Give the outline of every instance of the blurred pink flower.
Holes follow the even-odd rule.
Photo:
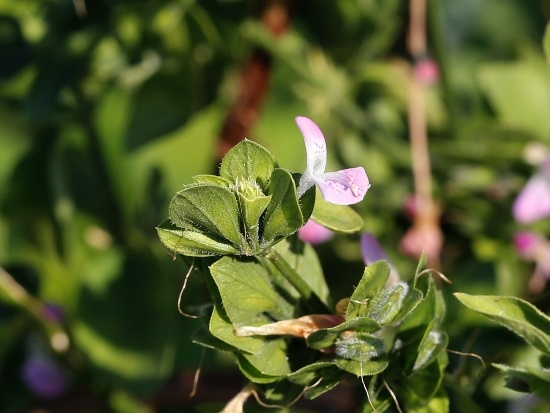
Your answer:
[[[514,244],[516,249],[520,254],[524,258],[528,259],[532,259],[537,248],[541,244],[542,238],[536,234],[527,231],[523,231],[515,235],[514,240]]]
[[[550,216],[550,156],[541,166],[538,170],[528,181],[515,200],[512,209],[514,217],[518,222],[525,224]]]
[[[514,238],[514,245],[520,256],[526,260],[534,262],[536,265],[535,272],[535,276],[537,276],[550,280],[550,241],[532,232],[523,231],[518,233]]]
[[[405,234],[401,241],[400,246],[402,252],[407,255],[417,259],[425,252],[428,262],[432,265],[439,262],[439,256],[443,243],[443,236],[440,228],[437,222],[425,221],[416,221],[413,225]]]
[[[47,399],[52,399],[57,398],[63,395],[67,389],[68,385],[68,378],[64,370],[55,361],[44,354],[38,353],[34,353],[27,358],[22,368],[22,378],[27,387],[35,394],[40,397]]]
[[[436,84],[439,80],[440,75],[438,66],[436,61],[430,57],[426,57],[421,59],[415,63],[414,68],[414,75],[417,80],[422,84],[429,85]]]
[[[401,280],[397,270],[393,264],[387,256],[374,235],[370,233],[364,233],[361,235],[360,242],[361,254],[364,262],[367,266],[377,261],[383,260],[387,262],[390,268],[390,276],[388,280],[388,284],[394,284]]]
[[[404,213],[406,217],[412,220],[418,215],[418,204],[417,199],[415,195],[408,195],[404,202],[403,209]]]
[[[304,138],[306,148],[307,160],[307,167],[300,180],[297,190],[298,199],[310,188],[316,184],[325,200],[331,203],[341,205],[349,205],[362,201],[366,193],[370,186],[369,180],[363,167],[359,167],[341,170],[334,172],[324,173],[327,160],[327,151],[325,139],[320,129],[314,122],[307,117],[296,117],[296,122]]]
[[[541,292],[550,278],[550,241],[538,235],[531,232],[524,231],[517,234],[514,238],[514,244],[520,256],[524,259],[535,263],[535,269],[529,282],[529,291],[534,294],[537,294]]]
[[[400,244],[400,248],[403,253],[416,259],[420,258],[423,253],[425,253],[429,265],[439,267],[439,257],[443,244],[444,238],[439,223],[440,211],[439,206],[431,200],[426,201],[419,197],[411,196],[406,200],[405,207],[405,213],[413,220],[413,224],[407,231],[401,240]]]
[[[298,238],[304,242],[314,245],[319,244],[326,242],[332,238],[334,234],[332,231],[314,221],[309,219],[303,227],[299,229],[298,234]]]

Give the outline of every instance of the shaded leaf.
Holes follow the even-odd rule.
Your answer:
[[[202,257],[220,254],[236,254],[240,252],[233,246],[216,237],[199,232],[184,230],[172,224],[169,220],[166,220],[156,228],[159,237],[161,241],[169,250],[179,254],[195,257]]]
[[[291,174],[283,169],[275,169],[272,174],[269,189],[269,193],[271,196],[271,201],[268,206],[263,219],[262,243],[264,246],[271,245],[279,239],[291,235],[304,225],[304,218],[297,197],[295,184]]]
[[[421,369],[428,365],[436,359],[441,352],[445,351],[449,340],[446,333],[436,330],[432,330],[426,333],[419,346],[417,358],[413,367],[413,372]]]
[[[377,331],[380,329],[380,325],[373,320],[366,317],[356,317],[358,318],[349,319],[337,326],[316,331],[311,334],[307,337],[307,342],[310,347],[321,350],[333,346],[341,333],[348,330],[359,332],[369,333]]]
[[[550,398],[550,371],[547,369],[529,367],[525,368],[516,368],[501,364],[493,363],[492,365],[501,371],[506,377],[506,387],[516,391],[527,393],[532,393],[543,398]]]

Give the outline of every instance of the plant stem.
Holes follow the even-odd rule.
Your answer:
[[[8,299],[14,304],[26,311],[41,323],[50,339],[50,343],[53,349],[59,352],[63,352],[67,350],[70,343],[68,335],[59,324],[49,319],[46,315],[48,310],[41,301],[31,295],[6,271],[0,266],[0,293]]]
[[[312,314],[319,313],[325,314],[329,312],[328,308],[311,288],[290,265],[285,258],[273,249],[266,258],[259,258],[260,262],[265,259],[268,259],[280,272],[291,285],[295,288],[302,298],[308,312]]]

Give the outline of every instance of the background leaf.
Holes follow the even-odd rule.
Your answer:
[[[455,297],[463,304],[469,308],[484,315],[494,322],[504,326],[520,336],[539,350],[546,354],[550,354],[550,318],[544,314],[533,305],[525,301],[515,297],[483,296],[474,296],[461,293],[454,293]]]

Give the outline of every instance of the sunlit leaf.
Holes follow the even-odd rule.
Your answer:
[[[363,220],[360,215],[355,212],[351,207],[344,205],[337,205],[324,201],[320,196],[316,198],[315,205],[311,218],[318,223],[333,231],[347,233],[353,233],[359,231],[363,225]]]
[[[550,318],[531,304],[521,299],[514,297],[493,296],[481,295],[475,296],[462,293],[454,293],[455,297],[463,304],[467,307],[487,317],[491,320],[509,329],[546,354],[550,354]]]
[[[264,148],[260,145],[252,141],[245,139],[231,149],[225,156],[220,167],[220,176],[232,182],[237,183],[242,180],[248,181],[259,185],[266,194],[273,170],[278,167],[277,163],[271,154]]]
[[[223,257],[209,268],[221,296],[225,312],[233,323],[241,325],[250,325],[255,322],[265,320],[265,312],[277,319],[287,319],[292,317],[293,308],[276,293],[271,284],[266,270],[254,260],[248,259],[239,259],[231,257]]]
[[[238,364],[242,372],[252,381],[259,383],[266,383],[275,381],[285,376],[291,372],[286,352],[287,346],[284,339],[280,338],[272,340],[263,340],[259,351],[252,353],[244,353],[238,354]]]
[[[386,261],[378,261],[365,268],[362,278],[351,296],[346,312],[346,319],[348,319],[367,314],[368,305],[370,300],[375,297],[384,286],[390,274],[390,268]]]

